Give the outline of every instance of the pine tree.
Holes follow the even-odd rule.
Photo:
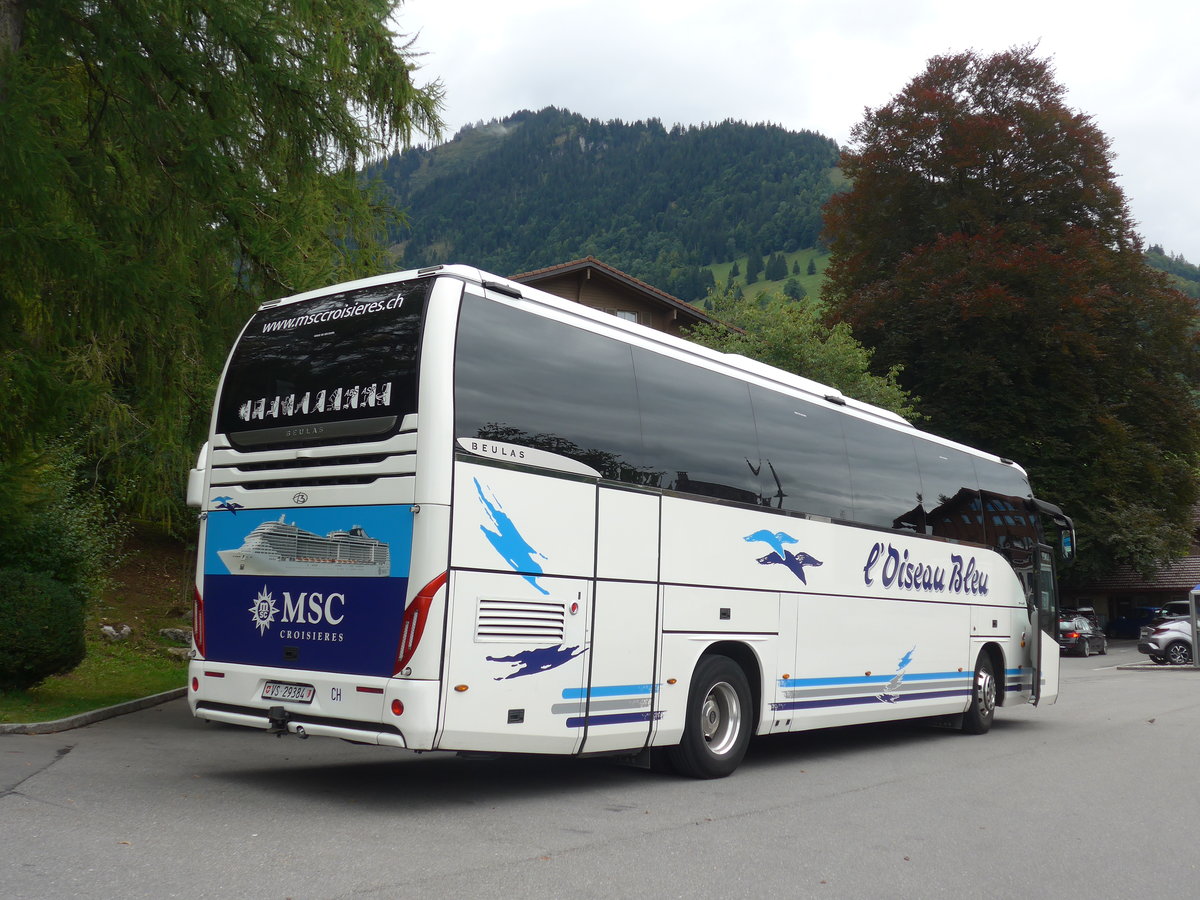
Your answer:
[[[748,254],[746,268],[746,276],[745,281],[747,285],[753,284],[758,280],[758,276],[763,270],[764,266],[761,254],[756,250],[752,249]]]
[[[38,4],[0,0],[8,41],[0,45],[0,374],[7,401],[0,405],[0,457],[19,458],[64,433],[82,444],[93,470],[137,514],[164,522],[181,506],[180,472],[186,471],[205,430],[214,379],[239,323],[263,300],[382,268],[390,209],[364,189],[358,169],[369,157],[402,147],[418,132],[437,134],[440,85],[417,86],[412,43],[398,43],[389,23],[397,5],[391,0],[321,0],[280,6],[262,1],[50,0]]]

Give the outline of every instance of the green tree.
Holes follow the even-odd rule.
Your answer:
[[[47,0],[41,3],[0,0],[0,387],[0,457],[15,459],[66,431],[78,436],[93,472],[136,514],[167,522],[181,505],[181,477],[204,432],[215,374],[240,321],[262,300],[382,268],[390,209],[365,190],[358,172],[369,158],[400,148],[417,132],[437,134],[441,87],[416,83],[412,43],[400,43],[388,24],[397,8],[394,0],[324,0],[282,5],[261,0],[104,0]]]
[[[1112,168],[1108,140],[1089,117],[1068,108],[1050,64],[1025,46],[984,58],[971,52],[935,58],[899,95],[855,126],[842,166],[853,187],[827,204],[826,223],[832,257],[823,294],[833,321],[850,324],[858,338],[874,349],[877,372],[905,363],[899,383],[919,395],[934,430],[1024,463],[1037,491],[1065,507],[1077,519],[1082,544],[1076,578],[1099,576],[1125,563],[1146,573],[1187,549],[1192,529],[1191,509],[1198,496],[1196,447],[1200,446],[1200,422],[1193,387],[1199,374],[1194,307],[1146,264]]]
[[[814,258],[810,258],[807,266],[806,273],[809,277],[817,274],[817,270],[816,263]]]
[[[799,300],[805,297],[807,292],[795,277],[789,277],[786,282],[783,289],[784,295],[790,299],[795,300]]]
[[[916,399],[899,385],[900,366],[895,366],[880,375],[870,373],[871,351],[863,347],[844,324],[826,325],[813,305],[768,292],[750,299],[727,290],[709,295],[712,313],[720,324],[696,325],[687,332],[689,339],[716,350],[743,355],[836,388],[847,396],[891,410],[912,420],[918,418],[915,407]]]
[[[765,280],[770,281],[779,281],[784,280],[787,276],[787,267],[786,260],[782,253],[777,252],[769,257],[766,266],[764,276]]]
[[[747,285],[754,284],[758,279],[759,274],[763,272],[764,264],[760,253],[756,250],[751,250],[747,257],[745,281]]]

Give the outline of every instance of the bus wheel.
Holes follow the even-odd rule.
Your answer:
[[[990,658],[986,652],[981,652],[974,673],[970,705],[963,717],[962,731],[967,734],[984,734],[990,729],[994,717],[997,697],[997,688]]]
[[[670,750],[670,759],[680,774],[697,778],[718,778],[730,775],[744,757],[751,734],[751,694],[745,674],[739,666],[727,657],[716,655],[702,658],[697,666],[692,679],[686,707],[684,732],[680,744]]]

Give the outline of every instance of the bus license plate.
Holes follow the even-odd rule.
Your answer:
[[[276,682],[265,683],[261,698],[279,700],[285,702],[311,703],[315,692],[314,687],[310,685]]]

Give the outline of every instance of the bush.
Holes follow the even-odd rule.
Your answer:
[[[80,474],[85,470],[81,458],[67,445],[56,445],[14,460],[0,460],[0,540],[0,690],[30,687],[52,674],[68,671],[83,659],[85,611],[90,601],[97,598],[118,555],[117,548],[125,530],[115,516],[111,499]]]
[[[0,518],[0,566],[47,574],[86,600],[97,597],[106,583],[106,576],[117,560],[125,529],[115,513],[116,502],[82,474],[87,471],[83,458],[69,445],[54,445],[39,453],[11,462],[0,460],[0,503],[6,514]]]
[[[35,685],[47,677],[71,670],[82,660],[85,652],[84,630],[85,626],[84,599],[65,585],[48,575],[11,568],[0,568],[0,690],[26,689]]]

